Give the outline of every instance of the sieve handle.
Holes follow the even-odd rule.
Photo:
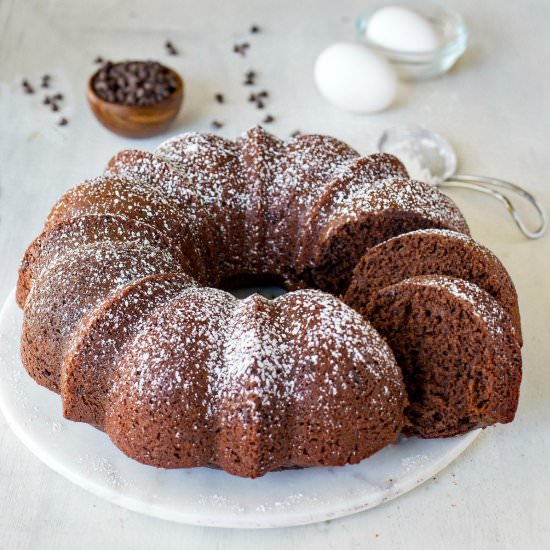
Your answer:
[[[548,220],[546,211],[537,199],[529,192],[517,185],[504,180],[490,177],[465,175],[453,175],[448,180],[435,184],[440,188],[464,188],[483,193],[491,196],[502,203],[507,209],[520,231],[529,239],[539,239],[545,234],[547,227]],[[518,211],[508,197],[496,190],[495,188],[505,189],[511,191],[527,200],[537,212],[538,222],[536,229],[530,230],[523,221],[520,216]]]

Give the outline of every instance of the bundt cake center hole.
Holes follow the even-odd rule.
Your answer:
[[[256,293],[265,297],[271,299],[289,292],[288,284],[283,277],[272,274],[252,274],[244,273],[222,279],[219,286],[220,288],[229,292],[238,298],[242,299]]]

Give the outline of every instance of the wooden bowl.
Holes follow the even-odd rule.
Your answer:
[[[177,88],[171,95],[161,102],[153,105],[142,106],[138,105],[128,105],[106,101],[98,96],[93,86],[93,82],[99,71],[93,74],[88,82],[87,89],[87,96],[91,109],[100,123],[113,132],[123,136],[136,138],[153,136],[161,133],[166,130],[178,114],[183,100],[184,84],[180,75],[171,69],[167,68],[175,77],[177,84]]]

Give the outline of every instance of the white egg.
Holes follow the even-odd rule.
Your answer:
[[[316,61],[314,69],[314,76],[318,89],[325,98],[340,108],[353,112],[362,113],[376,112],[387,108],[394,101],[397,91],[397,78],[394,70],[385,59],[362,44],[344,42],[331,45],[320,54]]]
[[[406,52],[427,52],[435,50],[439,47],[439,37],[430,21],[411,9],[400,6],[387,6],[378,10],[371,16],[366,29],[366,37],[373,43],[385,48]]]

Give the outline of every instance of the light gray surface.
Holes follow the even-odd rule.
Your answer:
[[[213,118],[226,122],[223,133],[233,137],[265,116],[245,101],[249,91],[241,85],[243,72],[251,68],[259,70],[258,84],[273,92],[266,111],[278,118],[271,129],[283,137],[296,129],[334,134],[363,151],[370,151],[380,130],[390,125],[411,121],[435,127],[458,148],[462,170],[509,178],[536,192],[546,206],[550,206],[549,158],[550,130],[550,36],[547,29],[550,4],[544,0],[526,2],[465,0],[448,2],[464,14],[471,31],[470,49],[452,73],[439,80],[402,87],[398,104],[389,112],[367,117],[347,115],[326,104],[314,90],[310,69],[317,52],[333,41],[353,37],[353,18],[368,1],[191,2],[25,1],[0,0],[0,299],[15,285],[17,264],[27,243],[37,234],[51,205],[65,189],[99,172],[113,152],[134,146],[150,149],[163,137],[138,142],[116,137],[97,125],[85,104],[84,87],[98,53],[111,58],[144,57],[162,59],[181,71],[189,86],[182,115],[170,133],[207,128]],[[454,196],[466,214],[474,235],[497,253],[512,273],[520,296],[525,338],[523,394],[515,423],[487,430],[461,458],[430,482],[402,498],[374,510],[345,519],[302,528],[250,532],[194,528],[171,524],[131,513],[97,499],[47,469],[18,442],[0,417],[0,548],[181,548],[442,548],[548,548],[550,544],[550,375],[547,363],[549,355],[550,237],[536,242],[525,242],[498,205],[479,197],[457,192]],[[53,88],[67,94],[63,114],[70,119],[69,127],[56,127],[58,117],[40,104],[41,95],[27,96],[19,91],[22,76],[37,81],[45,71],[53,75]],[[230,51],[235,40],[249,40],[253,45],[245,60]],[[175,58],[164,56],[163,43],[170,37],[182,52]],[[254,37],[246,32],[251,23],[259,23],[266,31]],[[227,104],[218,106],[210,97],[219,90],[227,96]]]

